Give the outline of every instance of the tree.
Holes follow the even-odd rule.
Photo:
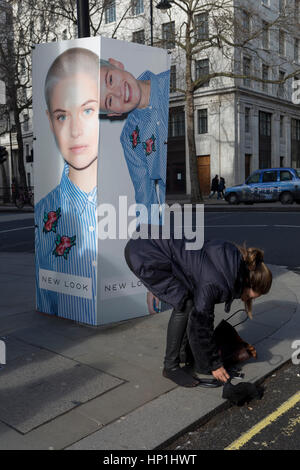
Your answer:
[[[277,35],[280,47],[280,34],[289,37],[299,37],[299,14],[300,2],[296,0],[281,2],[279,11],[272,11],[268,24],[261,21],[261,7],[256,0],[245,1],[223,0],[172,0],[172,7],[167,11],[170,24],[176,18],[178,27],[169,28],[168,39],[176,45],[178,56],[177,64],[185,63],[184,76],[177,90],[183,94],[186,105],[187,135],[190,163],[191,187],[191,201],[194,203],[203,201],[198,176],[194,122],[194,94],[207,81],[213,79],[231,79],[234,86],[238,87],[238,80],[251,80],[264,83],[275,84],[281,86],[300,72],[299,66],[293,64],[293,58],[278,53],[278,42],[271,43],[269,35]],[[263,76],[260,67],[255,66],[259,62],[265,64],[275,72],[280,67],[289,66],[290,72],[279,77],[273,78]],[[209,68],[197,76],[193,73],[196,61],[204,55],[209,58]],[[244,51],[255,64],[254,68],[247,69],[245,61],[244,65],[241,58]],[[160,33],[155,41],[161,43]]]
[[[0,77],[6,82],[7,104],[0,107],[0,121],[6,123],[0,132],[1,135],[10,131],[9,127],[8,112],[13,115],[13,127],[17,137],[18,149],[18,166],[21,186],[27,188],[23,152],[23,128],[25,120],[32,114],[32,83],[31,60],[32,47],[36,44],[55,40],[70,39],[77,37],[77,19],[76,0],[10,0],[0,1],[0,21],[1,25],[0,36]],[[105,20],[105,12],[110,0],[90,0],[90,13],[91,35],[94,36],[98,34]],[[131,10],[129,4],[111,32],[111,38],[115,36],[122,22]]]

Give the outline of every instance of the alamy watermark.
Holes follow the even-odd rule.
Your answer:
[[[295,350],[292,354],[291,360],[292,358],[292,363],[295,365],[299,365],[300,363],[300,340],[294,340],[291,346],[292,349],[296,349]]]
[[[6,345],[4,341],[2,340],[0,340],[0,365],[5,365],[6,363]]]
[[[297,105],[300,104],[300,79],[294,79],[294,80],[292,83],[292,87],[293,91],[292,96],[292,102]]]
[[[110,240],[134,238],[153,239],[159,238],[167,240],[171,238],[178,239],[185,239],[185,248],[188,250],[196,250],[201,249],[204,241],[204,204],[198,204],[194,205],[190,204],[181,205],[176,203],[171,206],[167,204],[151,204],[151,213],[150,215],[146,206],[142,204],[132,204],[128,207],[127,200],[127,196],[119,196],[118,209],[112,204],[108,203],[103,203],[98,206],[98,239],[103,240],[110,239]]]

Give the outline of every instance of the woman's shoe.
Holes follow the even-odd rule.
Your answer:
[[[221,386],[224,385],[223,383],[213,377],[212,374],[206,374],[200,373],[194,370],[192,373],[193,377],[197,379],[199,382],[199,384],[198,385],[203,387],[210,388],[216,388]]]

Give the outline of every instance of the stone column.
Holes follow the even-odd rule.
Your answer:
[[[252,148],[253,150],[251,166],[250,171],[252,172],[259,168],[259,111],[258,106],[253,106],[252,111],[252,117],[251,121],[252,131]]]
[[[271,123],[271,166],[274,167],[279,167],[280,165],[280,113],[277,111],[272,114]]]

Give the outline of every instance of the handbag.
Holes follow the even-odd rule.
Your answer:
[[[257,354],[256,349],[250,344],[243,340],[238,334],[234,327],[226,320],[222,320],[219,324],[214,331],[214,339],[217,345],[219,352],[221,358],[225,368],[238,363],[243,362],[251,358],[257,359]]]

